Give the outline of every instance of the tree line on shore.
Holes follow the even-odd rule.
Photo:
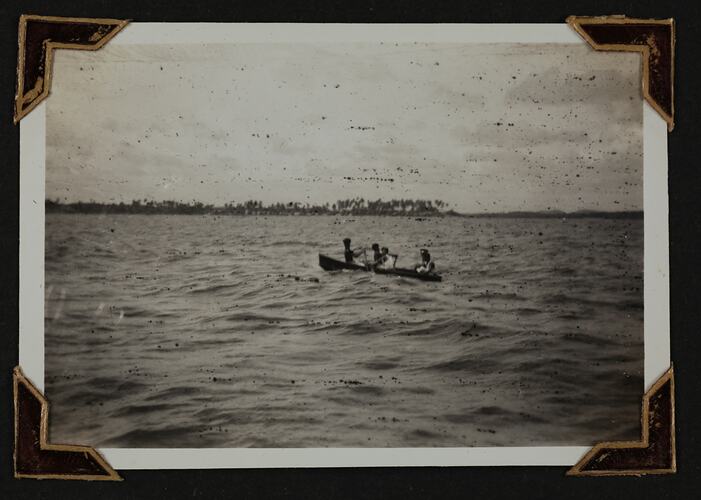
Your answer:
[[[536,211],[514,211],[494,213],[460,213],[448,208],[447,204],[440,200],[427,200],[395,199],[387,201],[379,200],[367,200],[363,198],[353,198],[338,201],[334,203],[314,204],[294,202],[265,204],[261,201],[251,200],[236,203],[232,202],[220,206],[194,201],[190,202],[172,201],[134,200],[130,203],[75,202],[65,203],[58,200],[47,199],[45,203],[45,213],[119,214],[178,214],[201,215],[372,215],[429,217],[434,216],[458,216],[470,218],[557,218],[566,219],[589,218],[624,219],[643,219],[643,211],[603,211],[583,210],[568,212],[558,210]]]
[[[196,201],[187,202],[168,200],[163,201],[145,200],[134,200],[130,203],[105,203],[93,201],[64,203],[58,200],[46,200],[45,207],[46,213],[109,213],[142,214],[245,215],[406,215],[427,216],[448,214],[446,203],[440,200],[395,199],[386,201],[380,200],[367,200],[363,198],[353,198],[338,201],[334,203],[314,204],[296,202],[267,204],[257,200],[248,200],[244,202],[232,202],[217,206]]]

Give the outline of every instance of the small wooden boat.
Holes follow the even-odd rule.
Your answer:
[[[420,273],[412,269],[400,268],[385,269],[379,268],[375,268],[374,271],[377,274],[393,275],[398,276],[411,278],[418,279],[424,281],[433,281],[438,282],[442,281],[442,276],[435,273]]]
[[[401,268],[385,269],[354,263],[349,263],[331,258],[323,254],[319,254],[319,264],[321,268],[327,271],[347,270],[372,271],[377,274],[398,276],[417,279],[424,281],[429,281],[438,282],[442,281],[441,275],[434,273],[420,273],[412,269]]]
[[[355,270],[369,271],[372,269],[364,265],[353,263],[349,263],[331,258],[322,254],[319,254],[319,264],[321,268],[327,271],[344,270],[342,269]]]

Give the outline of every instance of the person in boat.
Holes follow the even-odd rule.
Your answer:
[[[351,239],[346,237],[343,241],[344,245],[344,257],[346,263],[354,263],[354,259],[359,256],[364,254],[365,250],[364,248],[358,249],[351,249]]]
[[[395,265],[398,255],[394,254],[390,254],[387,247],[382,247],[378,265],[380,267],[383,269],[394,269]]]
[[[435,272],[435,264],[432,259],[430,254],[427,249],[420,249],[421,259],[421,263],[415,267],[416,272],[424,274],[427,273],[431,273]]]
[[[378,265],[381,263],[382,255],[379,244],[377,243],[373,243],[371,247],[373,251],[373,264]]]

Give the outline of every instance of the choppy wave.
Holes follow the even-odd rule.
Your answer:
[[[48,214],[46,230],[46,392],[52,403],[52,440],[115,447],[525,446],[530,445],[577,445],[637,437],[643,365],[642,220],[489,220],[450,218],[425,220],[373,217],[229,217]],[[317,253],[341,255],[341,240],[348,235],[356,246],[379,242],[400,255],[399,264],[408,266],[418,259],[418,248],[429,246],[445,279],[440,284],[358,272],[325,273],[317,266]]]

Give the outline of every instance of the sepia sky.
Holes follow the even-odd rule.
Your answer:
[[[107,46],[96,52],[60,50],[56,54],[52,91],[47,103],[46,198],[74,201],[129,202],[133,199],[198,201],[217,204],[246,201],[321,203],[359,196],[368,199],[441,199],[460,212],[495,212],[515,210],[642,210],[642,102],[640,94],[640,55],[629,53],[595,52],[584,43],[575,45],[451,44],[272,44]]]

